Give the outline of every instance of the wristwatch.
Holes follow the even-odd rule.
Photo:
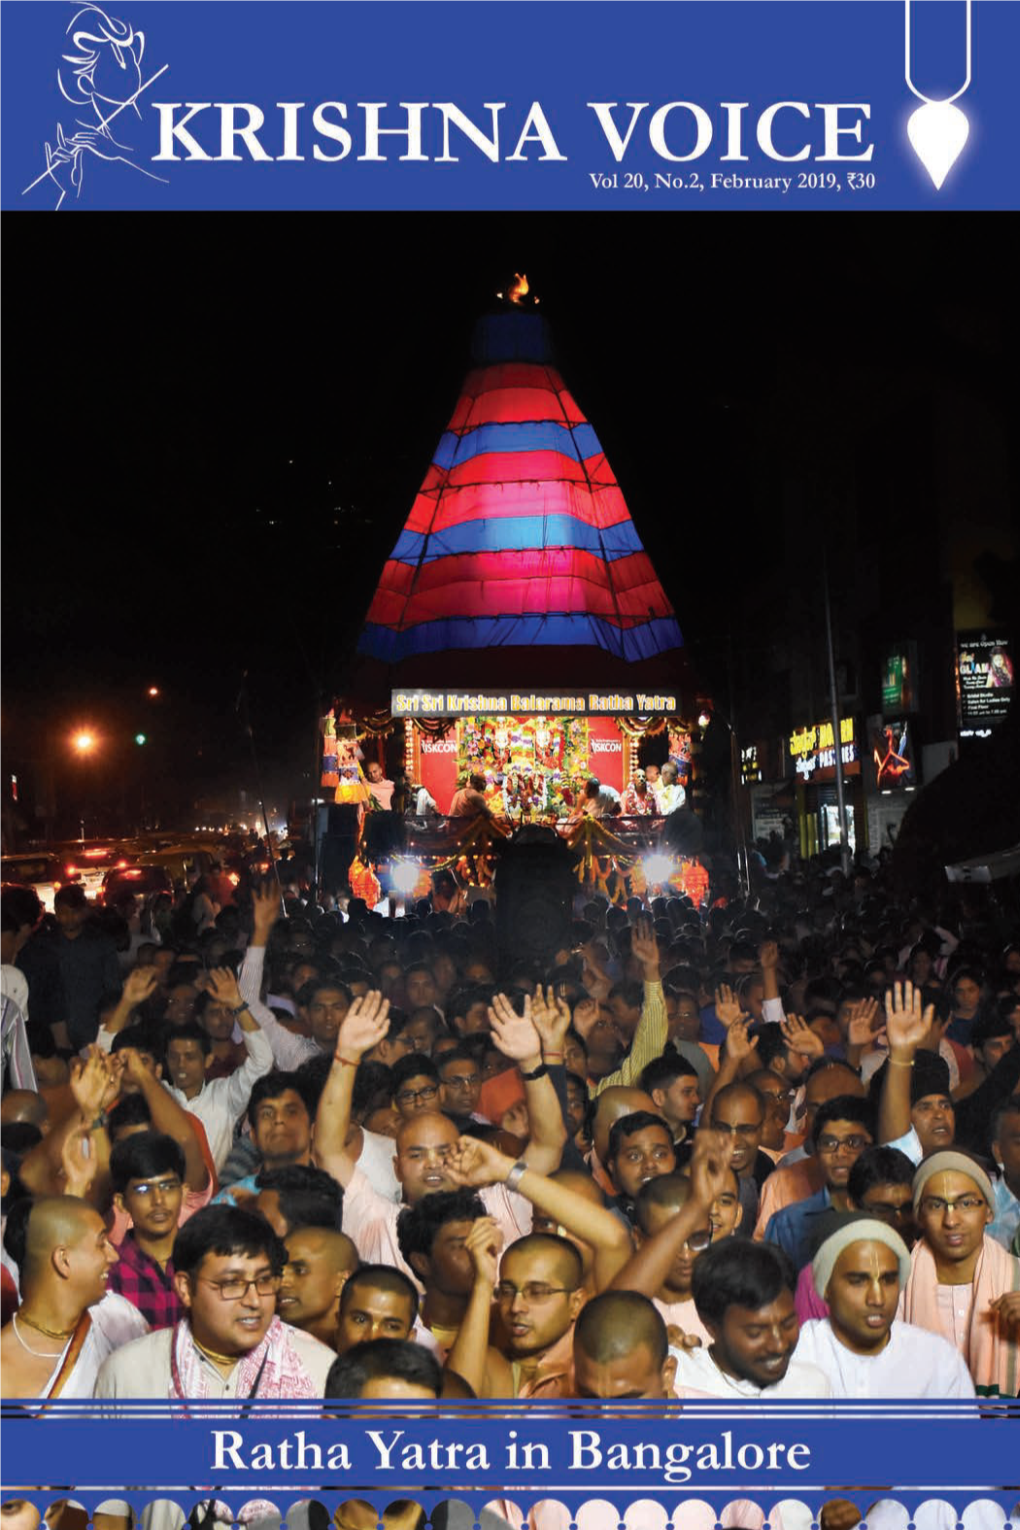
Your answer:
[[[548,1067],[543,1060],[536,1068],[529,1072],[521,1071],[521,1077],[526,1081],[534,1081],[548,1074]]]
[[[247,1002],[242,1002],[238,1007],[230,1009],[230,1014],[235,1017],[246,1011],[248,1011],[250,1007]]]
[[[528,1166],[524,1159],[519,1159],[513,1164],[506,1177],[505,1182],[506,1187],[512,1191],[517,1191],[522,1177]]]

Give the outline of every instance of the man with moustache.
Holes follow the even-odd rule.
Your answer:
[[[800,1327],[794,1304],[795,1273],[786,1255],[776,1247],[729,1238],[705,1251],[696,1262],[691,1284],[698,1317],[710,1336],[710,1345],[681,1351],[675,1387],[679,1396],[736,1399],[800,1397],[827,1397],[832,1389],[819,1368],[793,1360]]]
[[[784,1208],[769,1221],[765,1241],[776,1244],[785,1250],[799,1270],[810,1260],[814,1222],[832,1208],[843,1212],[851,1209],[848,1187],[850,1173],[858,1157],[873,1142],[874,1113],[869,1101],[849,1096],[838,1096],[820,1109],[815,1117],[812,1134],[814,1153],[822,1166],[823,1186],[814,1196]]]

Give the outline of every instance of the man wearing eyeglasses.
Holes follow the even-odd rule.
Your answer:
[[[391,1087],[393,1104],[402,1122],[408,1121],[420,1113],[442,1109],[439,1077],[435,1063],[427,1055],[411,1052],[393,1065],[391,1072]]]
[[[1020,1378],[1020,1262],[986,1233],[993,1219],[991,1182],[980,1164],[962,1151],[946,1150],[932,1154],[922,1162],[915,1175],[913,1188],[915,1215],[921,1235],[911,1254],[911,1271],[904,1290],[901,1315],[908,1321],[942,1335],[962,1353],[979,1395],[1016,1397]]]
[[[314,1337],[280,1321],[274,1307],[288,1253],[264,1218],[234,1206],[218,1205],[197,1212],[180,1231],[173,1246],[174,1284],[185,1314],[171,1327],[161,1329],[125,1346],[101,1367],[93,1395],[102,1398],[321,1398],[334,1353]]]
[[[119,1246],[120,1259],[110,1272],[109,1288],[126,1297],[142,1314],[152,1329],[172,1326],[184,1313],[174,1282],[173,1247],[178,1232],[187,1187],[184,1152],[172,1137],[154,1132],[135,1133],[115,1145],[111,1155],[110,1170],[116,1208],[132,1221]]]
[[[502,1330],[506,1335],[504,1352],[511,1365],[513,1393],[517,1398],[574,1396],[573,1326],[584,1301],[582,1258],[574,1245],[558,1235],[532,1234],[511,1245],[504,1256],[494,1294]]]
[[[852,1210],[847,1187],[850,1173],[858,1157],[874,1141],[874,1109],[869,1101],[846,1095],[833,1098],[817,1111],[812,1130],[813,1149],[823,1175],[823,1188],[807,1199],[784,1208],[773,1215],[766,1230],[765,1241],[776,1244],[787,1253],[798,1270],[808,1263],[811,1253],[813,1232],[818,1219],[831,1208],[841,1211]]]

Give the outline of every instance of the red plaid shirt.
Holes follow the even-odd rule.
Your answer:
[[[140,1311],[153,1329],[171,1327],[186,1311],[178,1298],[173,1282],[173,1262],[169,1260],[165,1270],[139,1247],[133,1233],[129,1231],[119,1247],[119,1261],[111,1268],[107,1288],[122,1295]]]

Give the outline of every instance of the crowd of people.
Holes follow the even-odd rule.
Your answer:
[[[752,897],[717,884],[701,909],[682,896],[612,904],[579,888],[568,943],[538,968],[498,942],[492,888],[437,892],[391,919],[353,898],[327,910],[296,883],[227,882],[209,920],[145,920],[126,907],[115,943],[76,887],[61,888],[50,918],[27,889],[3,890],[3,1396],[10,1397],[541,1399],[1016,1397],[1020,1377],[1020,945],[892,898],[880,869],[859,866],[850,877],[820,862],[764,877]]]

